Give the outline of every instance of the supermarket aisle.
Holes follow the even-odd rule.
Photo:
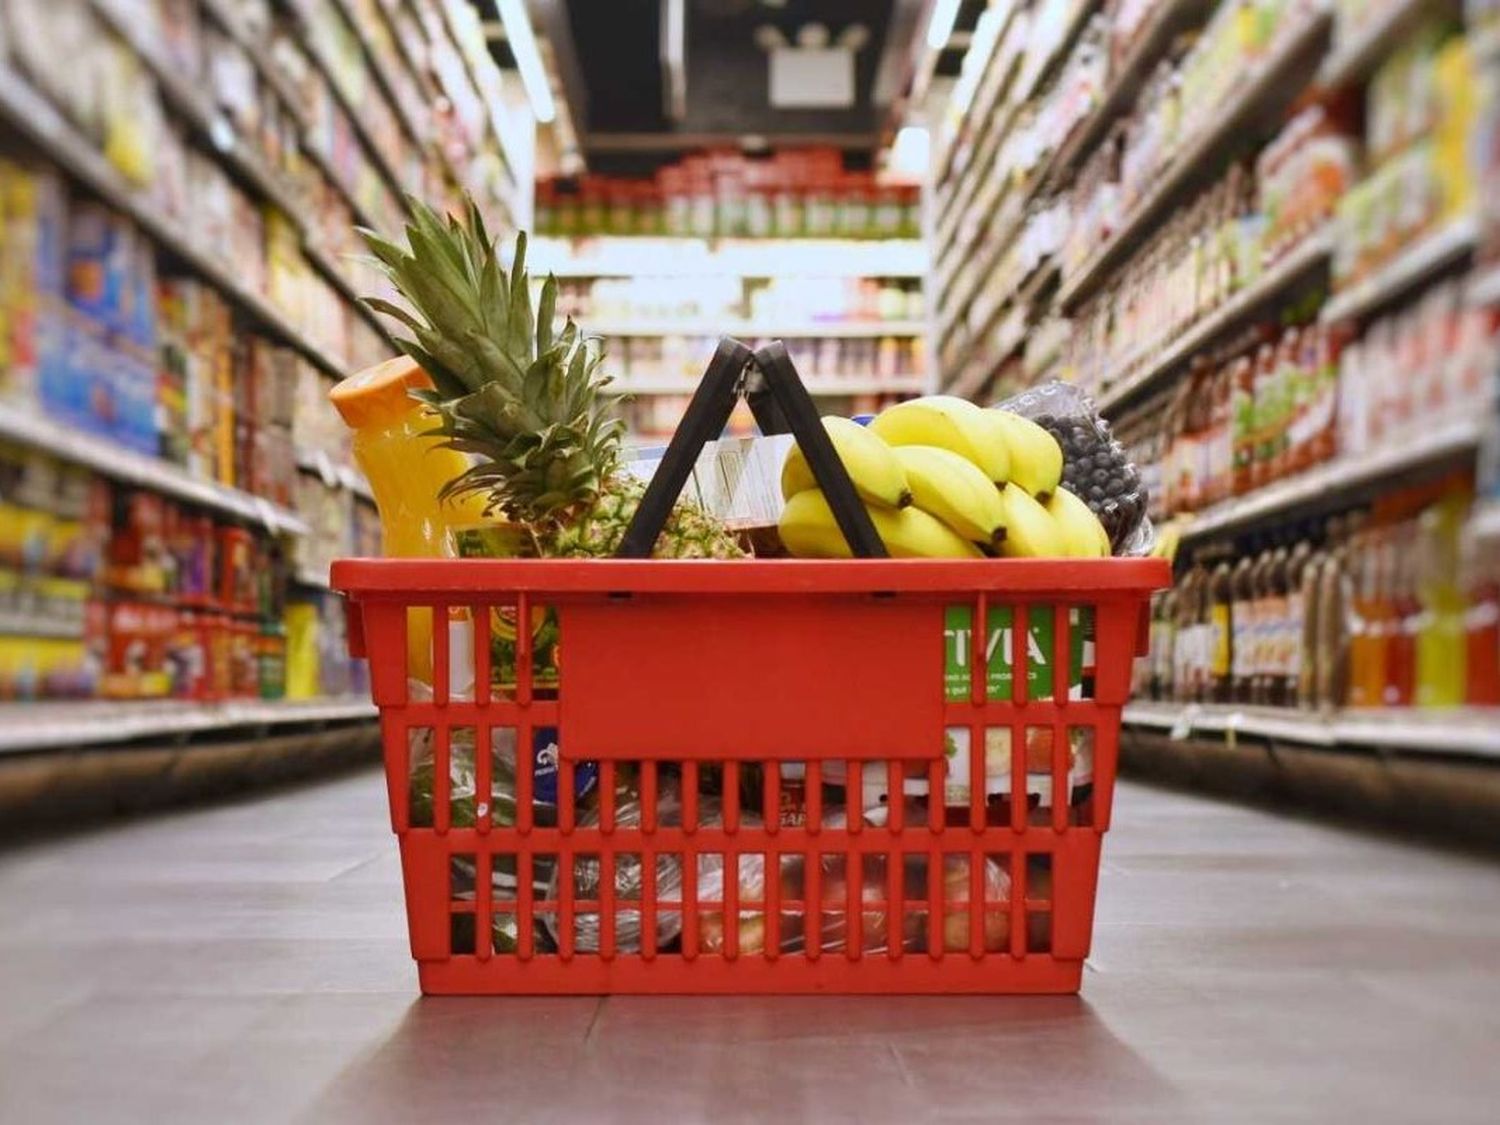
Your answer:
[[[1285,1119],[1492,1120],[1500,1045],[1500,868],[1194,798],[1126,786],[1109,844],[1093,966],[1082,999],[419,1000],[406,952],[395,847],[385,828],[382,785],[369,774],[248,803],[146,822],[0,855],[0,1121],[322,1121],[448,1120],[569,1121],[1051,1119],[1251,1120]]]

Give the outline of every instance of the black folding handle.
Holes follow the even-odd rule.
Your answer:
[[[873,526],[799,376],[783,342],[776,341],[752,353],[742,342],[726,337],[721,340],[615,554],[621,558],[648,558],[705,445],[721,435],[741,394],[745,394],[763,434],[791,432],[804,453],[854,557],[876,558],[889,556]]]

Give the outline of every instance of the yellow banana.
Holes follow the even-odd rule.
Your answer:
[[[824,427],[859,496],[868,503],[894,508],[903,507],[911,502],[911,493],[903,470],[892,449],[868,428],[845,418],[829,415],[822,419]],[[811,468],[800,446],[793,445],[783,465],[781,483],[784,498],[789,499],[801,492],[818,487]]]
[[[994,484],[1009,480],[1010,460],[1006,445],[996,437],[995,429],[985,421],[985,411],[965,400],[950,396],[927,396],[895,405],[885,410],[872,421],[869,428],[893,446],[924,445],[947,449],[967,459],[980,468]]]
[[[1020,558],[1060,558],[1068,555],[1063,534],[1053,517],[1028,493],[1016,483],[1008,483],[999,491],[1006,510],[1006,536],[1001,545],[1001,552],[1005,557]]]
[[[1111,553],[1110,539],[1102,524],[1084,501],[1066,488],[1058,486],[1044,506],[1061,531],[1069,557],[1090,558],[1110,557]]]
[[[995,486],[980,469],[967,459],[945,448],[920,445],[908,445],[895,448],[912,491],[914,506],[936,517],[967,540],[994,547],[1004,535],[1005,510]]]
[[[983,557],[978,548],[951,530],[936,518],[914,507],[895,509],[871,506],[867,509],[877,532],[891,555],[896,558],[958,558]],[[779,524],[780,538],[790,554],[802,558],[850,558],[852,554],[823,493],[815,488],[796,493],[787,502]]]
[[[1060,486],[1063,470],[1063,453],[1059,444],[1050,432],[1031,420],[1003,409],[991,409],[983,411],[993,430],[1008,449],[1011,469],[1009,479],[1020,486],[1033,497],[1043,502]]]

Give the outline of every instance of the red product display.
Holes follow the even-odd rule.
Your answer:
[[[350,597],[350,648],[370,658],[373,699],[381,711],[393,827],[400,841],[412,952],[426,993],[527,993],[1076,992],[1089,949],[1101,842],[1110,823],[1121,711],[1129,693],[1132,659],[1145,645],[1149,595],[1169,581],[1164,559],[1080,561],[744,561],[707,567],[689,562],[605,560],[343,560],[333,564],[333,585]],[[971,777],[985,775],[985,731],[1003,727],[1014,746],[1029,746],[1031,728],[1047,729],[1058,746],[1074,732],[1093,735],[1092,792],[1078,805],[1054,801],[1048,814],[1028,813],[1027,753],[1012,755],[1009,824],[991,824],[982,787],[973,786],[966,818],[950,824],[943,800],[889,803],[878,823],[824,812],[821,773],[836,762],[852,777],[868,762],[884,762],[892,794],[915,765],[934,796],[945,782],[945,731],[957,727],[969,732]],[[1070,698],[1066,676],[1043,698],[1029,698],[1028,676],[1012,676],[1008,698],[993,698],[985,659],[971,662],[969,698],[950,703],[944,685],[944,619],[949,607],[965,607],[982,636],[994,614],[1011,614],[1014,663],[1026,665],[1029,614],[1055,604],[1094,613],[1096,674],[1088,698]],[[471,826],[453,819],[453,735],[505,728],[527,747],[538,728],[557,728],[556,822],[538,816],[531,771],[517,770],[513,820],[481,800]],[[492,687],[489,624],[496,608],[525,621],[540,607],[555,609],[562,653],[556,694],[535,687],[531,635],[517,637],[514,687]],[[406,610],[417,605],[436,608],[432,694],[411,687],[406,664]],[[707,898],[689,877],[674,902],[660,894],[649,855],[678,855],[686,870],[720,863],[729,873]],[[802,920],[809,938],[797,953],[715,923],[747,913]],[[930,930],[919,953],[897,945],[873,954],[859,932],[873,914],[895,913]],[[432,826],[418,826],[409,803],[412,735],[433,734]],[[540,893],[532,872],[585,859],[604,865],[594,900],[581,898],[571,877]],[[882,885],[847,878],[844,901],[831,904],[818,876],[829,854],[855,869],[872,860],[884,865]],[[802,856],[807,882],[795,902],[776,878],[747,895],[743,870]],[[472,915],[471,933],[488,936],[498,919],[516,919],[514,953],[478,940],[472,952],[455,952],[454,918]],[[805,825],[782,824],[782,767],[805,763]],[[613,869],[628,856],[645,872],[637,900],[618,904]],[[598,817],[580,815],[574,772],[598,764]],[[684,800],[680,820],[657,822],[658,786],[679,773]],[[644,811],[638,825],[617,817],[617,783],[638,777]],[[699,817],[700,776],[722,776],[722,816]],[[655,922],[664,913],[681,914],[681,947],[658,948]],[[449,871],[454,862],[473,864],[481,894],[457,895]],[[1069,614],[1058,613],[1052,656],[1057,668],[1070,663]],[[491,754],[474,754],[474,792],[495,792]],[[741,808],[740,783],[750,773],[764,780],[762,808]],[[822,940],[830,910],[844,914],[847,939],[832,952]],[[468,652],[446,608],[468,606],[476,635]],[[645,919],[638,951],[615,939],[623,915]],[[906,858],[926,856],[928,875],[915,890],[902,879]],[[1052,792],[1067,792],[1069,755],[1051,755]],[[582,952],[574,928],[586,918],[598,926],[597,944]],[[460,697],[456,675],[472,653],[475,691]],[[542,948],[534,925],[542,917],[558,935],[556,952]],[[1033,946],[1030,922],[1050,920],[1050,939]],[[961,859],[968,879],[947,879],[948,859]],[[491,880],[503,868],[519,872],[511,886]],[[1050,881],[1029,874],[1033,862],[1050,866]],[[987,875],[996,862],[1009,881]]]

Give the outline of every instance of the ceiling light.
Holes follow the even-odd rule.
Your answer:
[[[928,46],[934,50],[940,50],[944,48],[952,34],[959,12],[959,0],[937,0],[933,11],[926,38]]]
[[[521,0],[498,0],[498,8],[507,39],[517,63],[523,85],[536,120],[544,124],[550,123],[556,118],[556,109],[549,83],[530,22]]]

